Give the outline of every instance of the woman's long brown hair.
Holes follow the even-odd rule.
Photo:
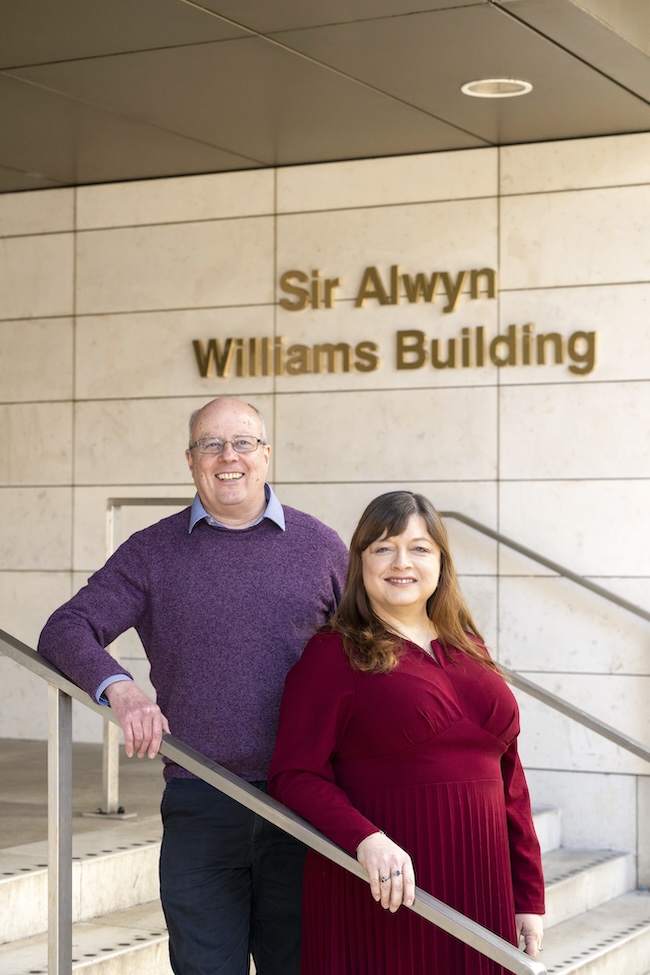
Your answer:
[[[440,577],[436,590],[427,601],[427,611],[445,651],[450,656],[448,647],[453,647],[480,661],[492,669],[497,669],[487,652],[483,638],[476,626],[461,594],[449,548],[447,533],[439,513],[424,496],[408,491],[395,491],[383,494],[372,500],[363,513],[351,540],[349,565],[346,584],[337,612],[330,621],[331,628],[342,636],[345,649],[353,668],[374,673],[388,673],[395,667],[404,648],[401,638],[389,630],[373,610],[363,584],[362,553],[374,542],[383,537],[389,538],[401,534],[412,516],[421,516],[431,538],[441,551]]]

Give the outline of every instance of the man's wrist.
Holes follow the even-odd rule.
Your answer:
[[[95,697],[97,703],[103,706],[110,706],[110,703],[105,693],[106,689],[112,684],[123,681],[128,681],[132,682],[133,679],[129,676],[125,674],[116,674],[104,680],[96,690]]]

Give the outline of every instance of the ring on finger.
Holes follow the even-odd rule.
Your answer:
[[[380,882],[385,883],[390,881],[390,875],[386,876],[384,876],[380,875]]]

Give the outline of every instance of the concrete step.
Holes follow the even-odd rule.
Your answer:
[[[168,938],[159,901],[154,901],[123,911],[110,913],[92,921],[79,922],[73,926],[73,971],[83,972],[83,975],[172,975],[168,954]],[[47,934],[43,933],[0,946],[0,971],[5,975],[47,975]]]
[[[158,863],[161,829],[158,817],[138,821],[126,821],[73,837],[73,968],[92,975],[171,975],[168,959],[167,935],[158,897]],[[641,892],[629,893],[634,884],[634,863],[632,855],[615,851],[578,851],[561,849],[561,817],[558,810],[547,808],[535,811],[535,825],[544,854],[544,866],[547,885],[547,909],[544,961],[550,974],[611,975],[650,975],[650,895]],[[4,975],[39,975],[47,972],[47,844],[43,841],[0,851],[0,972]]]
[[[154,900],[158,897],[158,862],[161,832],[160,820],[153,817],[140,821],[129,821],[73,837],[73,897],[72,912],[73,922],[83,921]],[[47,931],[47,841],[0,850],[0,944]]]
[[[646,891],[633,891],[559,924],[547,928],[544,939],[544,952],[541,958],[547,969],[548,975],[626,975],[646,975],[650,970],[650,893]]]
[[[560,923],[633,890],[636,882],[635,863],[633,854],[609,850],[601,851],[589,851],[557,849],[544,854],[543,863],[546,888],[546,913],[544,923],[547,928]]]
[[[545,853],[561,846],[561,832],[562,826],[560,810],[552,807],[538,807],[533,812],[534,825],[540,845],[542,853]]]

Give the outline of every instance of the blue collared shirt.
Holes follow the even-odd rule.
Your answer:
[[[264,488],[267,505],[265,509],[257,520],[253,524],[258,524],[266,518],[275,523],[282,531],[286,530],[284,513],[280,502],[270,485],[265,484]],[[197,493],[194,498],[191,508],[188,533],[192,532],[197,523],[204,519],[213,527],[228,528],[207,513]],[[96,692],[97,703],[107,705],[108,701],[104,694],[107,687],[116,682],[132,679],[122,674],[117,674],[108,678],[101,683]]]
[[[264,484],[266,507],[260,516],[253,524],[258,524],[265,518],[274,522],[281,530],[285,531],[285,520],[282,505],[269,484]],[[222,524],[207,513],[197,493],[194,498],[191,509],[188,533],[191,533],[196,524],[204,518],[212,527],[219,527],[228,528],[229,526]]]

